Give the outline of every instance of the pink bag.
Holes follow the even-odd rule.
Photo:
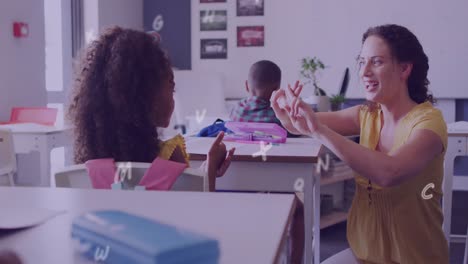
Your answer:
[[[162,159],[158,157],[152,163],[141,179],[137,179],[139,186],[144,186],[148,190],[170,190],[179,175],[181,175],[187,166],[186,164]],[[126,179],[119,179],[114,159],[110,158],[106,158],[104,159],[100,159],[90,160],[85,163],[87,171],[92,183],[93,188],[98,189],[111,189],[112,184],[126,181]]]
[[[114,159],[110,158],[106,158],[104,159],[99,159],[89,160],[85,162],[86,168],[94,189],[109,189],[114,182],[114,177],[116,168],[114,161]]]
[[[140,185],[145,186],[147,190],[170,190],[177,179],[179,175],[180,176],[187,166],[186,164],[158,158],[156,158],[152,163],[150,167],[146,172],[139,184]]]

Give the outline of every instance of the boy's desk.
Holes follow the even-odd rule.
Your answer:
[[[320,182],[320,171],[316,171],[316,165],[323,151],[322,145],[317,141],[311,138],[288,138],[286,144],[273,145],[266,153],[264,162],[261,155],[253,158],[252,154],[261,154],[261,144],[248,144],[224,141],[228,149],[236,147],[231,165],[224,176],[217,179],[216,184],[218,190],[255,191],[288,192],[304,192],[305,245],[305,263],[312,263],[312,253],[314,257],[314,263],[320,263],[320,193],[320,184],[315,184]],[[204,161],[214,138],[186,137],[186,150],[190,154],[191,166],[196,167]],[[315,241],[313,245],[312,241],[313,237]]]
[[[206,235],[218,239],[221,253],[220,263],[279,263],[280,249],[284,246],[287,229],[295,209],[295,197],[289,194],[260,194],[181,192],[131,191],[51,188],[0,187],[0,201],[6,201],[13,206],[38,207],[56,210],[66,210],[66,213],[57,216],[38,226],[6,234],[0,234],[0,249],[14,249],[26,263],[91,263],[73,252],[71,234],[71,224],[74,217],[90,210],[107,209],[118,209],[143,216]]]
[[[28,153],[34,151],[38,151],[40,155],[40,166],[39,170],[40,178],[40,186],[51,186],[51,174],[50,170],[51,156],[51,150],[58,147],[68,146],[71,145],[71,140],[67,133],[72,129],[68,127],[53,127],[30,123],[19,123],[15,124],[0,125],[0,128],[11,129],[15,151],[17,154],[22,153]]]
[[[459,156],[468,156],[468,122],[464,121],[448,124],[448,142],[447,151],[445,155],[443,195],[443,206],[444,218],[443,229],[448,241],[450,241],[450,236],[454,238],[461,237],[458,235],[450,235],[451,227],[452,196],[452,190],[461,190],[468,191],[468,176],[454,176],[454,168],[455,158]]]

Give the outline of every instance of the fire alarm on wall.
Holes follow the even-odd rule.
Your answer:
[[[27,23],[19,22],[14,22],[13,25],[13,33],[14,37],[18,38],[27,37],[29,33],[28,25]]]

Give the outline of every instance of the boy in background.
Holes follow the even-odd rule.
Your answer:
[[[281,122],[277,118],[270,104],[270,99],[272,92],[280,88],[281,78],[281,69],[274,63],[267,60],[262,60],[253,64],[250,68],[248,76],[248,80],[245,81],[245,87],[250,96],[241,100],[232,112],[230,118],[232,121],[245,122],[252,122],[275,123],[281,125]]]
[[[250,68],[247,81],[245,82],[246,90],[250,95],[250,97],[245,98],[239,102],[232,112],[230,118],[232,121],[245,122],[253,122],[276,123],[281,126],[281,122],[276,116],[273,109],[270,104],[270,98],[274,90],[280,89],[281,77],[281,69],[274,63],[267,60],[262,60],[253,64]],[[303,255],[304,241],[304,213],[302,203],[299,203],[294,215],[291,231],[292,244],[291,245],[291,258],[290,263],[301,263]],[[297,137],[298,135],[288,133],[288,137]]]

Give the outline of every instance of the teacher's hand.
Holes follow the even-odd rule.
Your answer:
[[[286,128],[290,133],[295,134],[301,134],[294,127],[290,118],[289,112],[291,111],[292,107],[292,103],[294,99],[298,97],[301,91],[303,86],[299,84],[298,80],[292,88],[289,84],[287,90],[281,89],[273,92],[270,100],[271,104],[276,116],[280,121],[284,128]]]
[[[294,128],[302,134],[310,136],[313,136],[322,126],[315,113],[312,108],[299,98],[297,96],[293,101],[291,107],[291,111],[289,111],[289,117]]]

